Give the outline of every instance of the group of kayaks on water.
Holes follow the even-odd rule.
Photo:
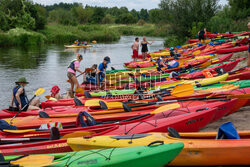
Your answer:
[[[145,60],[124,63],[126,69],[116,70],[106,70],[111,61],[110,57],[105,57],[99,65],[95,64],[83,71],[79,68],[83,58],[82,54],[77,54],[76,58],[69,63],[67,70],[68,81],[71,86],[66,96],[62,96],[59,92],[60,88],[56,86],[52,87],[51,94],[46,101],[40,102],[36,96],[41,95],[44,91],[43,87],[38,89],[30,101],[25,94],[25,87],[29,82],[23,77],[17,80],[12,92],[11,107],[0,111],[0,165],[11,166],[17,165],[22,166],[103,166],[117,167],[124,166],[136,167],[145,166],[207,166],[230,165],[250,165],[250,131],[237,131],[231,122],[224,123],[218,128],[218,132],[198,132],[207,125],[223,117],[234,113],[244,106],[250,106],[250,67],[246,66],[233,70],[245,57],[235,59],[232,57],[234,52],[248,51],[250,32],[243,32],[228,34],[210,34],[205,30],[198,35],[206,34],[208,39],[199,38],[204,42],[191,42],[185,45],[162,49],[148,54],[147,44],[153,44],[144,39],[140,45],[138,37],[132,47],[134,55],[138,54],[139,46],[141,45]],[[80,85],[77,79],[79,75],[84,75],[84,82]],[[14,103],[17,108],[13,109]]]

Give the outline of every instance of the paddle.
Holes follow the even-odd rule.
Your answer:
[[[35,92],[33,97],[29,100],[28,105],[27,103],[24,107],[23,105],[23,108],[18,112],[17,113],[10,121],[10,124],[12,124],[12,120],[16,118],[18,114],[22,112],[28,107],[30,103],[35,97],[44,93],[45,89],[41,88],[40,88],[35,91],[37,92]]]
[[[76,76],[76,78],[77,78],[85,73],[89,73],[93,71],[94,70],[90,68],[86,68],[84,72]],[[70,80],[67,80],[67,82],[70,82]]]
[[[171,93],[167,93],[166,96],[170,95],[178,97],[189,96],[187,95],[193,94],[194,90],[193,86],[190,84],[183,84],[181,85],[177,85],[179,86],[174,87]],[[123,103],[119,102],[106,102],[102,100],[98,99],[92,99],[94,100],[89,100],[85,102],[85,106],[100,106],[100,101],[101,101],[103,108],[111,109],[122,108],[123,108]],[[143,99],[157,98],[156,95],[154,95],[150,96]],[[137,102],[140,103],[140,102],[141,101]],[[106,107],[103,106],[106,105]],[[168,89],[163,89],[166,90]],[[138,100],[140,99],[135,99]],[[136,103],[135,101],[134,103]]]
[[[51,165],[54,159],[54,156],[52,155],[48,155],[44,154],[42,155],[30,155],[19,159],[14,161],[10,161],[10,164],[15,165],[23,166],[24,167],[31,167],[38,166],[36,167],[42,166],[46,166]]]

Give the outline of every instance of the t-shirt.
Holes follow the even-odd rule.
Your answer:
[[[100,70],[99,75],[99,79],[102,78],[104,78],[105,74],[104,75],[104,71],[107,67],[107,65],[103,66],[105,65],[102,63],[100,65],[99,63],[98,69]]]
[[[199,36],[204,36],[205,32],[204,30],[201,30],[199,34]]]
[[[75,68],[79,68],[80,64],[80,62],[78,61],[74,61],[74,64]],[[68,68],[68,72],[75,74],[76,74],[74,70],[70,68]]]

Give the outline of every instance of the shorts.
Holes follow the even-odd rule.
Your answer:
[[[133,58],[138,58],[138,51],[137,50],[133,50]]]
[[[89,79],[88,77],[88,82],[91,84],[97,85],[97,78],[95,77],[90,77]],[[101,82],[102,82],[104,78],[100,77],[102,78],[99,78],[99,82]],[[100,84],[101,84],[102,83],[100,83]]]
[[[199,36],[199,40],[204,40],[205,39],[204,35],[200,35],[202,36]]]
[[[67,75],[70,80],[73,76],[74,76],[76,75],[70,72],[68,72]]]

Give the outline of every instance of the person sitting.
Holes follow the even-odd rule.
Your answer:
[[[88,81],[92,84],[98,85],[101,89],[103,89],[105,85],[104,83],[106,83],[105,77],[105,73],[107,68],[107,65],[111,62],[109,57],[108,56],[104,58],[103,62],[99,64],[96,74],[96,75],[95,79],[94,77],[90,77],[92,78]]]
[[[168,69],[175,68],[179,66],[179,62],[174,60],[173,60],[169,62],[168,65]]]
[[[26,95],[25,91],[25,87],[28,83],[25,77],[21,77],[21,79],[20,77],[16,83],[15,81],[16,85],[13,89],[11,101],[10,108],[13,108],[13,103],[15,103],[16,107],[20,110],[26,111],[35,109],[39,109],[40,101],[41,100],[37,97],[33,99],[30,103]]]
[[[86,82],[90,83],[93,77],[94,79],[96,76],[97,68],[97,64],[93,64],[95,65],[92,65],[92,67],[85,70],[85,72],[86,72],[84,77],[84,81],[88,81]]]
[[[60,92],[60,88],[56,85],[52,87],[50,93],[51,91],[51,94],[49,100],[53,100],[66,99],[70,98],[70,94],[68,90],[66,96],[64,96],[60,95],[59,90]]]

